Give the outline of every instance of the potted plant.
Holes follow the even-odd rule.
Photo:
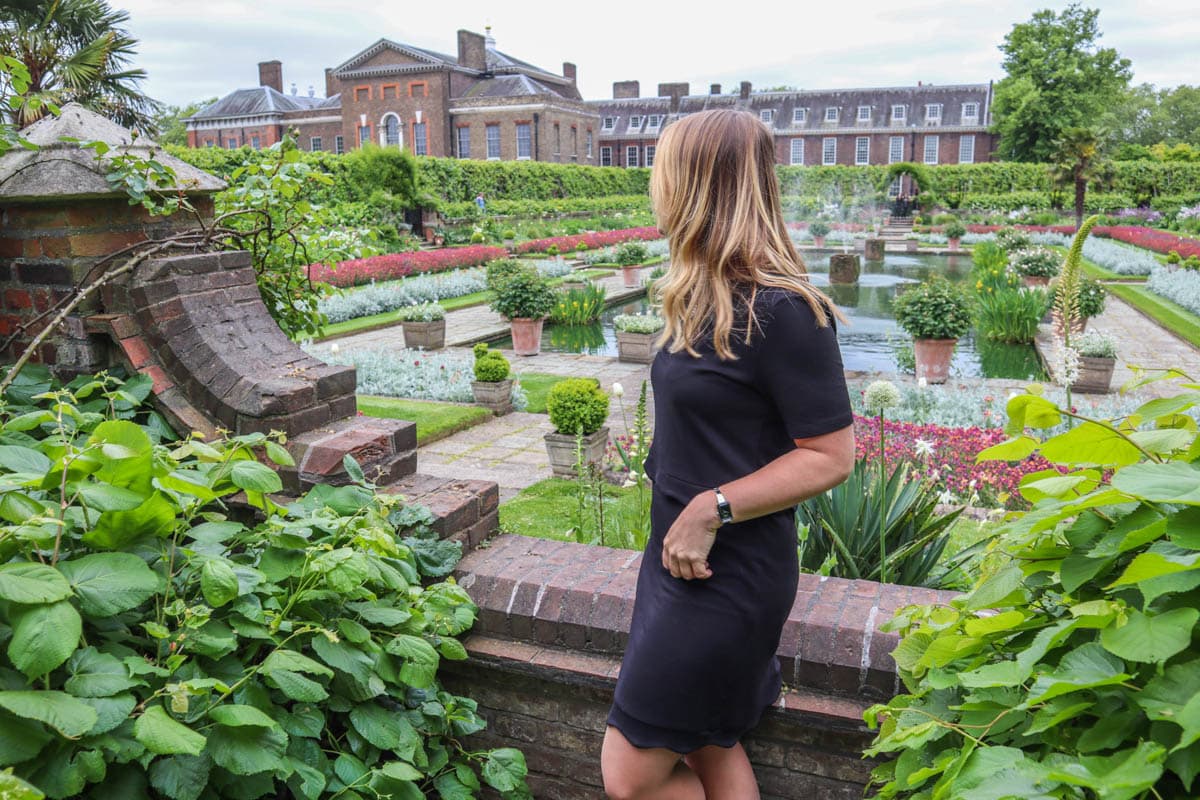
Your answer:
[[[577,243],[575,250],[576,258],[580,266],[584,264],[585,255],[589,248],[585,242],[581,241]]]
[[[620,362],[647,364],[652,361],[655,353],[655,343],[666,322],[663,318],[654,314],[623,315],[613,317],[613,325],[616,335]]]
[[[557,262],[561,261],[560,250],[556,244],[551,244],[546,251],[547,256]]]
[[[445,309],[436,302],[425,302],[401,307],[397,312],[397,318],[402,324],[405,347],[409,348],[438,349],[444,347],[445,335]]]
[[[648,258],[648,250],[642,242],[627,242],[620,245],[615,252],[616,262],[621,266],[625,288],[637,288],[639,284],[639,270]]]
[[[609,396],[602,391],[594,378],[568,378],[554,385],[547,394],[546,405],[550,420],[555,430],[544,437],[553,473],[558,476],[571,477],[575,475],[577,459],[586,464],[600,464],[605,454],[609,429],[604,425],[609,411]]]
[[[486,343],[478,343],[473,347],[474,359],[474,373],[475,379],[472,383],[472,390],[475,402],[488,408],[496,415],[503,415],[512,410],[511,396],[512,392],[512,381],[509,377],[510,371],[509,363],[502,353],[490,349]]]
[[[1078,319],[1072,327],[1072,335],[1082,334],[1085,330],[1089,319],[1097,316],[1104,311],[1107,290],[1099,281],[1088,277],[1082,277],[1079,282],[1078,297]],[[1062,338],[1063,334],[1061,321],[1055,316],[1054,321],[1054,332],[1057,337]]]
[[[1165,258],[1165,262],[1169,271],[1177,270],[1183,259],[1177,250],[1171,250]]]
[[[917,252],[920,246],[919,235],[920,234],[910,233],[904,235],[905,243],[906,252]]]
[[[1047,286],[1051,278],[1058,275],[1061,264],[1061,256],[1054,251],[1044,247],[1034,246],[1013,252],[1009,258],[1009,264],[1013,271],[1022,278],[1023,283],[1027,286]]]
[[[484,232],[480,227],[475,227],[469,238],[470,244],[482,244],[487,240]]]
[[[936,277],[898,295],[893,302],[893,309],[898,325],[913,337],[917,379],[924,379],[929,383],[944,383],[948,377],[950,364],[957,340],[969,331],[971,323],[969,298],[960,288],[940,277]]]
[[[502,231],[501,237],[502,235],[503,244],[505,248],[511,251],[514,246],[516,235],[515,229],[507,228]]]
[[[813,239],[814,246],[820,248],[825,247],[825,238],[830,231],[830,227],[825,221],[817,220],[809,224],[808,230]]]
[[[557,294],[548,286],[546,279],[532,268],[521,267],[500,283],[491,304],[491,309],[509,320],[512,328],[513,348],[515,354],[525,356],[537,355],[540,351],[540,344],[544,320],[554,306]]]
[[[1072,392],[1093,393],[1107,393],[1111,391],[1111,381],[1116,361],[1117,345],[1115,338],[1107,334],[1095,331],[1081,335],[1074,345],[1078,355],[1078,374],[1071,386]]]
[[[950,251],[955,251],[959,250],[960,239],[967,233],[965,226],[956,219],[946,224],[943,229],[944,234],[947,238]]]
[[[444,230],[440,228],[434,228],[431,236],[432,244],[436,247],[442,247],[446,241],[446,236]]]

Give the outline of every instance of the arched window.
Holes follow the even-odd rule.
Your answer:
[[[386,146],[401,147],[401,128],[400,121],[397,115],[390,113],[383,117],[382,124],[383,144]]]

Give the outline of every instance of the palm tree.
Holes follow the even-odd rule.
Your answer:
[[[1074,186],[1074,208],[1076,220],[1076,231],[1082,226],[1086,193],[1088,182],[1101,176],[1104,164],[1100,152],[1103,133],[1090,128],[1073,127],[1064,129],[1059,138],[1054,141],[1054,162],[1051,167],[1051,176],[1055,183],[1061,186]]]
[[[8,120],[23,128],[47,113],[47,105],[55,106],[74,101],[124,126],[153,131],[152,119],[160,104],[141,93],[138,83],[145,78],[145,70],[128,68],[138,42],[123,27],[129,20],[127,12],[110,8],[106,0],[25,0],[0,4],[0,51],[20,61],[28,71],[29,84],[23,95],[18,95],[7,85],[0,85],[0,113],[9,114]]]

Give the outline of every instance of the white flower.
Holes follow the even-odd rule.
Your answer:
[[[925,389],[927,386],[927,379],[924,377],[920,377],[917,382],[918,388]]]
[[[968,484],[968,488],[972,490],[976,489],[977,481],[973,478]]]
[[[864,406],[869,413],[878,414],[889,408],[900,404],[901,398],[899,391],[891,381],[874,381],[866,387],[864,399]]]
[[[629,488],[637,486],[636,480],[632,478],[627,478],[622,485],[622,488]]]
[[[614,382],[612,385],[612,395],[618,398],[623,397],[624,393],[623,386],[618,382]]]
[[[915,454],[921,457],[932,457],[934,454],[934,441],[918,438],[914,442],[914,450]]]
[[[340,349],[339,345],[336,342],[331,344],[330,349],[330,353],[334,354],[338,353]]]
[[[938,503],[943,504],[953,504],[956,498],[949,490],[943,490],[938,497]]]

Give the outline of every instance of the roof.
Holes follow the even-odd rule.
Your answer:
[[[134,139],[130,131],[76,103],[70,103],[62,107],[59,116],[47,116],[25,129],[21,134],[39,149],[14,148],[0,158],[0,202],[53,199],[110,197],[122,193],[106,181],[112,156],[128,151],[149,158],[152,148],[154,160],[174,170],[178,187],[189,193],[210,193],[226,188],[225,182],[166,153],[153,141],[144,137]],[[97,159],[94,150],[81,146],[79,142],[104,141],[110,148],[110,155]]]
[[[290,111],[305,110],[317,107],[326,102],[328,98],[317,98],[304,95],[285,95],[271,87],[260,86],[246,89],[238,89],[223,97],[211,105],[193,115],[190,119],[207,119],[230,118],[285,113]]]
[[[560,87],[553,87],[532,78],[524,74],[513,74],[481,79],[473,84],[461,97],[469,99],[474,98],[517,97],[551,94],[561,95]]]

